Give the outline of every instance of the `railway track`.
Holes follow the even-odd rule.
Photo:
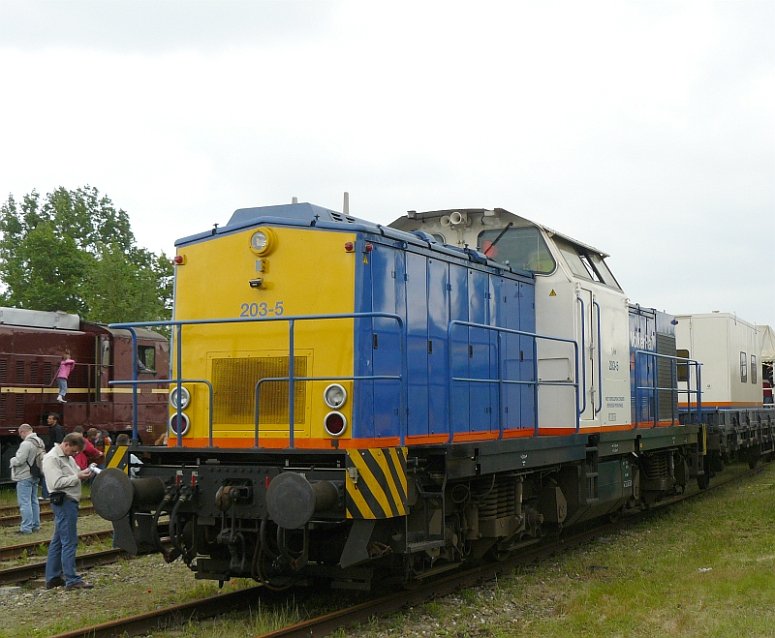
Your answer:
[[[371,618],[393,613],[408,605],[417,605],[439,596],[447,595],[466,587],[477,586],[502,574],[511,573],[516,567],[538,561],[561,552],[590,543],[596,538],[614,533],[661,513],[664,506],[702,496],[734,482],[743,480],[758,473],[760,468],[741,473],[724,481],[717,481],[706,491],[697,490],[662,501],[650,509],[626,515],[614,522],[609,522],[523,548],[516,554],[503,561],[489,563],[465,570],[457,570],[419,583],[412,590],[389,593],[349,607],[320,615],[287,627],[263,634],[259,638],[296,638],[327,635],[337,630],[367,621]],[[242,590],[137,615],[56,635],[51,638],[73,638],[82,637],[105,638],[117,635],[140,635],[184,620],[205,619],[233,611],[242,611],[259,599],[263,602],[287,598],[287,593],[273,592],[260,585]]]
[[[18,513],[18,505],[12,504],[14,505],[8,505],[0,506],[0,518],[13,515],[13,514]],[[46,511],[50,511],[51,507],[49,502],[47,500],[41,501],[39,498],[39,501],[41,512]],[[92,501],[88,498],[83,498],[80,502],[81,506],[90,506]]]
[[[0,560],[8,560],[31,555],[37,554],[42,547],[47,547],[50,541],[48,540],[35,541],[17,544],[0,548]],[[113,530],[103,530],[99,531],[81,534],[78,536],[79,542],[91,543],[107,539],[112,537]]]
[[[19,512],[18,506],[10,506],[0,508],[0,528],[4,527],[8,527],[19,524],[21,519]],[[53,520],[54,516],[49,504],[48,505],[41,504],[41,509],[40,513],[41,521],[48,521]],[[79,508],[79,516],[85,516],[94,514],[94,509],[90,501],[84,501]]]
[[[50,638],[111,638],[123,635],[132,636],[146,634],[165,626],[176,625],[192,620],[200,620],[217,616],[227,612],[244,609],[255,603],[259,596],[265,595],[269,591],[259,585],[245,589],[168,607],[143,614],[104,623],[59,634]]]
[[[0,585],[19,584],[45,576],[45,560],[41,562],[30,563],[0,570]],[[76,557],[76,566],[79,570],[86,569],[99,565],[108,564],[114,562],[123,556],[128,556],[122,549],[110,549],[103,551],[85,554]]]

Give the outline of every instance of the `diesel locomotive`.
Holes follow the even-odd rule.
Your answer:
[[[379,583],[409,583],[485,557],[504,555],[581,521],[643,507],[683,491],[692,480],[705,486],[713,469],[708,427],[701,415],[701,368],[698,361],[676,355],[676,318],[629,302],[601,251],[500,208],[410,212],[387,227],[306,203],[238,209],[227,224],[177,241],[167,446],[132,449],[143,461],[135,479],[116,469],[102,471],[92,486],[95,509],[114,524],[116,544],[132,553],[163,552],[169,561],[181,556],[200,579],[248,577],[280,589],[324,577],[335,587],[365,589]],[[132,333],[151,323],[113,326]],[[162,521],[172,546],[159,542]]]
[[[29,423],[42,438],[49,443],[49,429],[46,425],[48,413],[57,413],[67,431],[76,426],[95,427],[112,433],[131,432],[136,422],[139,440],[151,443],[165,432],[167,420],[167,384],[151,384],[140,387],[136,395],[131,387],[111,387],[110,381],[134,376],[149,381],[169,378],[168,360],[169,346],[167,338],[155,332],[137,329],[134,344],[128,331],[111,329],[104,325],[88,322],[73,314],[0,307],[0,482],[9,481],[9,459],[16,454],[20,440],[16,430],[21,423]],[[64,351],[69,351],[77,363],[70,377],[66,404],[55,401],[58,392],[53,378]],[[138,365],[139,374],[132,375],[133,356]]]

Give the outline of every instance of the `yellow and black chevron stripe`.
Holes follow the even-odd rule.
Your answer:
[[[346,480],[346,517],[352,519],[383,519],[406,515],[407,487],[406,464],[407,447],[395,448],[355,450],[348,450]]]
[[[126,473],[128,472],[128,460],[129,462],[128,446],[124,445],[119,446],[115,445],[109,447],[106,454],[105,468],[115,468],[121,470]]]

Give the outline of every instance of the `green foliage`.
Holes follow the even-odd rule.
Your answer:
[[[172,285],[172,264],[165,254],[157,255],[136,245],[127,213],[115,207],[109,197],[100,195],[96,188],[87,186],[73,191],[61,187],[42,198],[35,190],[18,202],[11,195],[0,208],[0,278],[4,288],[0,301],[3,305],[45,311],[59,310],[78,314],[86,320],[105,323],[134,320],[162,320],[170,316]]]

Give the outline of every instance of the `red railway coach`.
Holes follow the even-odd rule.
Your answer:
[[[87,322],[72,314],[24,310],[0,307],[0,483],[9,480],[9,460],[16,452],[19,442],[17,428],[22,422],[30,423],[44,440],[49,441],[49,429],[46,424],[48,413],[58,413],[67,432],[78,426],[99,428],[114,434],[132,431],[133,390],[126,386],[113,386],[109,383],[116,379],[134,378],[131,334],[125,330],[115,330],[99,324]],[[167,416],[167,384],[142,384],[138,388],[137,431],[142,443],[151,444],[165,432]],[[144,381],[169,378],[169,346],[167,338],[149,330],[137,330],[137,378]],[[77,363],[69,378],[66,403],[57,403],[57,388],[53,378],[65,349]]]

